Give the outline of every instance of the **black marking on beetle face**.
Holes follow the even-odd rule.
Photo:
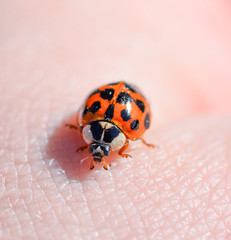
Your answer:
[[[130,124],[132,125],[130,125],[132,130],[138,130],[139,128],[139,120],[135,120]]]
[[[101,144],[100,147],[101,151],[102,150],[104,154],[104,156],[108,156],[109,155],[111,151],[111,147],[110,146],[105,144]]]
[[[143,113],[145,110],[145,106],[143,102],[144,101],[139,100],[135,100],[135,101],[136,104]]]
[[[145,117],[144,123],[145,129],[148,129],[150,125],[150,115],[148,112]]]
[[[104,135],[103,141],[107,143],[111,143],[113,140],[113,139],[117,137],[121,131],[115,126],[113,126],[110,128],[105,130]]]
[[[99,143],[95,142],[94,142],[90,145],[89,149],[89,153],[92,154],[93,154],[98,147],[99,145]]]
[[[95,157],[98,158],[102,158],[103,157],[101,153],[99,152],[95,152],[94,154],[93,152],[94,159]]]
[[[99,141],[101,138],[103,131],[103,129],[100,123],[96,121],[97,122],[92,122],[91,125],[91,129],[90,127],[93,137],[93,139]]]
[[[118,95],[117,100],[116,102],[122,104],[127,104],[129,101],[130,103],[134,100],[133,99],[129,94],[125,92],[122,92]]]
[[[125,83],[125,87],[129,90],[135,93],[137,92],[136,88],[134,86],[127,83]]]
[[[101,97],[106,100],[110,100],[109,101],[113,98],[114,93],[114,89],[110,88],[109,89],[105,89],[101,91],[100,96]]]
[[[114,112],[114,106],[112,103],[111,106],[110,104],[105,112],[104,117],[105,120],[109,121],[113,118]]]
[[[88,107],[86,105],[82,114],[82,118],[83,117],[87,114],[88,110]]]
[[[127,109],[125,109],[121,111],[121,116],[123,120],[123,121],[127,121],[131,119],[131,116]]]
[[[96,94],[100,92],[100,90],[98,89],[94,90],[88,97],[89,98]]]
[[[96,101],[96,103],[95,101],[89,109],[89,112],[93,113],[93,114],[97,112],[101,107],[101,105],[99,101]]]
[[[93,158],[95,162],[101,162],[102,161],[102,157],[93,155]]]

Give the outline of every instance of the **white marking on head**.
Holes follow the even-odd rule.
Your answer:
[[[120,134],[115,138],[113,140],[109,145],[111,146],[111,150],[113,151],[121,149],[124,145],[126,141],[126,139],[125,135],[121,132],[122,133],[118,133]]]
[[[101,149],[99,145],[96,150],[95,151],[95,152],[99,152],[103,157],[104,155],[104,153]]]
[[[92,142],[93,140],[93,138],[91,130],[91,126],[89,125],[88,125],[84,127],[82,131],[83,138],[86,143],[88,144]]]

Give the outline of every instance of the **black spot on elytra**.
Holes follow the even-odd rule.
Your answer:
[[[101,105],[99,101],[96,101],[96,103],[95,101],[89,109],[89,112],[93,113],[93,114],[97,112],[101,107]]]
[[[111,143],[113,140],[115,138],[119,135],[120,131],[116,126],[112,126],[111,128],[105,130],[104,135],[103,141],[107,143]]]
[[[94,90],[88,97],[89,98],[94,95],[100,92],[100,90],[98,89]]]
[[[148,112],[145,117],[144,123],[145,129],[148,129],[150,125],[150,115]]]
[[[132,125],[130,125],[132,130],[138,130],[139,128],[139,121],[138,120],[134,120],[131,124]]]
[[[145,110],[145,106],[143,102],[144,101],[139,100],[135,100],[135,101],[136,104],[143,113]]]
[[[86,105],[82,114],[82,118],[83,117],[87,114],[88,110],[88,107]]]
[[[114,89],[110,88],[109,89],[105,89],[101,91],[100,96],[101,97],[106,100],[110,100],[109,101],[113,98],[114,93]]]
[[[134,100],[133,99],[129,94],[125,92],[122,92],[118,95],[117,100],[116,102],[122,104],[127,104],[129,101],[130,103]]]
[[[136,88],[133,86],[127,83],[125,83],[125,87],[129,90],[135,93],[137,92]]]
[[[109,105],[104,115],[104,119],[108,121],[109,121],[113,118],[114,112],[114,105],[112,104],[110,105]]]
[[[125,109],[121,111],[121,116],[123,120],[123,121],[127,121],[131,119],[131,116],[127,109]]]
[[[91,128],[90,128],[94,139],[99,141],[101,138],[103,131],[103,129],[100,123],[96,121],[97,122],[92,122],[91,124]]]

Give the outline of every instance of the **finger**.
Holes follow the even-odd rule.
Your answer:
[[[145,151],[140,141],[132,143],[128,152],[134,159],[120,158],[115,155],[111,156],[113,163],[110,171],[105,171],[99,168],[90,172],[89,165],[78,164],[78,155],[75,159],[70,149],[66,149],[65,145],[60,145],[59,141],[68,143],[75,142],[70,135],[58,135],[48,141],[53,141],[51,153],[47,152],[42,139],[38,142],[28,142],[30,147],[28,152],[22,145],[17,144],[17,156],[10,151],[18,139],[9,141],[1,159],[1,174],[5,180],[1,201],[1,214],[5,227],[9,234],[4,236],[18,236],[18,235],[42,238],[46,236],[59,239],[59,235],[70,239],[74,236],[79,238],[87,233],[90,238],[94,238],[97,231],[97,236],[108,238],[139,237],[156,238],[160,236],[178,236],[180,240],[186,235],[188,239],[210,234],[215,238],[220,235],[224,240],[227,236],[226,229],[231,227],[229,219],[231,206],[229,201],[223,199],[229,199],[230,191],[229,187],[230,183],[229,171],[230,141],[231,132],[230,125],[230,117],[209,117],[202,119],[196,119],[174,125],[152,137],[148,137],[149,141],[159,142],[160,149],[147,148]],[[33,225],[28,229],[28,221]],[[59,148],[59,152],[56,151],[56,144]],[[218,228],[212,228],[215,224]]]

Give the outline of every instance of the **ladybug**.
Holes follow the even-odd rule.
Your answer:
[[[82,151],[89,147],[89,153],[93,155],[93,158],[91,162],[90,169],[94,169],[94,162],[103,162],[104,166],[104,169],[108,169],[105,161],[107,161],[110,167],[110,162],[104,157],[109,155],[111,151],[119,150],[118,154],[123,157],[132,157],[128,154],[123,153],[129,147],[129,140],[134,141],[140,139],[145,144],[150,147],[154,147],[154,145],[146,143],[142,137],[146,130],[150,127],[151,115],[149,104],[143,95],[132,85],[125,82],[116,82],[100,87],[92,92],[88,97],[80,109],[77,114],[77,126],[69,124],[65,125],[73,129],[79,130],[81,135],[86,143],[86,145],[79,148],[75,151]]]

